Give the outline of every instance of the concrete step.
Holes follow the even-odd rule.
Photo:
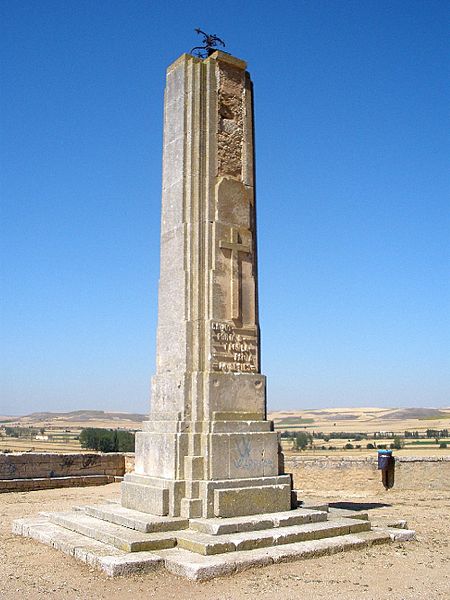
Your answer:
[[[236,533],[246,531],[254,531],[309,523],[327,521],[327,513],[323,511],[319,511],[303,509],[295,509],[290,511],[263,514],[232,518],[191,519],[189,523],[189,528],[196,531],[213,535],[218,535]]]
[[[131,574],[137,572],[141,573],[153,571],[164,566],[164,561],[160,556],[152,552],[146,551],[131,553],[120,550],[113,546],[87,537],[50,522],[48,517],[40,516],[15,520],[13,524],[13,533],[34,539],[40,542],[51,546],[57,550],[61,551],[93,567],[100,569],[108,575],[113,577]]]
[[[239,533],[219,535],[212,535],[195,531],[185,530],[177,533],[177,546],[198,554],[207,555],[219,554],[228,552],[243,551],[272,546],[276,546],[303,541],[339,536],[371,530],[369,521],[350,519],[336,519],[330,522],[326,521],[267,529],[259,531],[244,531]]]
[[[298,506],[302,508],[313,510],[328,511],[329,509],[329,503],[322,501],[324,500],[313,498],[305,498],[302,491],[294,489],[293,492],[297,498]]]
[[[176,538],[172,532],[141,533],[116,524],[100,520],[78,511],[73,511],[69,512],[65,512],[42,514],[48,517],[51,523],[55,524],[82,535],[110,545],[126,552],[137,552],[147,550],[155,550],[172,547],[176,545]]]
[[[113,523],[117,525],[121,525],[127,528],[146,533],[163,532],[184,529],[189,526],[189,520],[178,517],[164,517],[151,515],[123,507],[119,504],[105,504],[101,505],[74,507],[75,510],[82,510],[85,514],[95,518]]]
[[[337,518],[351,518],[361,520],[368,520],[369,518],[368,513],[360,511],[343,509],[334,508],[330,507],[328,512],[330,520]]]
[[[207,580],[241,571],[245,569],[283,562],[289,562],[390,542],[390,535],[382,532],[368,531],[280,545],[266,548],[206,556],[193,553],[178,547],[160,550],[156,552],[145,551],[129,553],[121,550],[112,545],[95,540],[51,522],[49,516],[42,515],[37,517],[14,520],[13,533],[35,539],[103,571],[110,576],[119,576],[151,571],[163,567],[174,574],[194,580]]]
[[[157,552],[164,561],[164,565],[167,570],[179,576],[198,581],[204,581],[242,571],[250,568],[261,567],[276,563],[289,562],[333,554],[339,552],[362,548],[390,542],[389,535],[371,531],[363,531],[363,532],[328,538],[300,542],[260,549],[208,556],[198,555],[179,548],[164,550]]]

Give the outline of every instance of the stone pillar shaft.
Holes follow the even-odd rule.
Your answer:
[[[244,62],[220,51],[203,60],[184,54],[168,68],[165,96],[161,240],[161,262],[157,340],[157,370],[152,382],[152,403],[150,416],[136,442],[136,472],[127,477],[123,485],[122,504],[157,514],[192,516],[221,516],[228,511],[245,514],[250,508],[225,508],[237,498],[228,488],[239,490],[265,485],[276,510],[285,510],[288,496],[286,478],[279,478],[278,440],[266,416],[265,379],[260,370],[260,358],[257,283],[256,222],[254,183],[252,84]]]

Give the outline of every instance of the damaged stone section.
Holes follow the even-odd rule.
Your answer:
[[[242,157],[244,141],[244,105],[245,71],[239,70],[224,62],[217,61],[218,75],[218,121],[217,144],[217,176],[231,176],[242,180]]]

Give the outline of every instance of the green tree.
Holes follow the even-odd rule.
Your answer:
[[[307,446],[312,444],[312,438],[311,434],[304,431],[299,431],[301,432],[297,432],[295,439],[295,446],[297,450],[304,450]]]
[[[79,436],[80,445],[84,448],[101,451],[102,452],[133,452],[135,445],[135,437],[133,433],[126,431],[111,430],[99,428],[87,428],[82,430]]]
[[[403,439],[399,436],[395,436],[392,445],[391,443],[391,448],[398,450],[402,449],[404,447],[404,443]]]
[[[131,432],[127,431],[118,431],[118,451],[123,452],[135,452],[135,434]]]

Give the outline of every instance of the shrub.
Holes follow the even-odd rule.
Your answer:
[[[345,443],[344,449],[352,449],[354,448],[353,444],[349,443],[347,443],[346,445]]]
[[[439,447],[440,449],[444,449],[447,448],[447,443],[445,442],[440,442]]]
[[[391,447],[392,449],[396,449],[398,450],[404,447],[404,443],[403,439],[399,436],[395,436],[392,445],[391,443]]]
[[[307,446],[312,444],[312,438],[311,434],[303,431],[299,431],[301,432],[297,432],[295,439],[295,446],[297,450],[304,450]]]
[[[375,448],[374,444],[370,443],[369,442],[366,446],[367,449],[375,449]]]

